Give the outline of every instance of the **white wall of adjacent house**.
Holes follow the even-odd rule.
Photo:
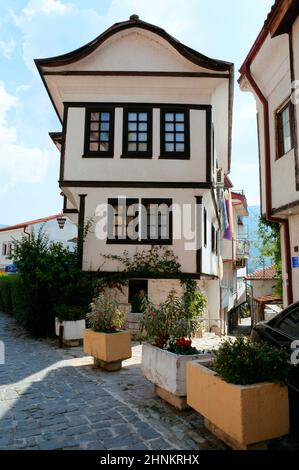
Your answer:
[[[272,208],[275,209],[294,201],[298,200],[299,193],[296,189],[295,162],[294,148],[278,159],[277,157],[277,136],[276,113],[290,98],[292,93],[291,84],[290,55],[289,48],[288,35],[284,34],[277,37],[271,38],[268,36],[251,65],[251,71],[254,78],[268,101],[269,109],[270,142],[271,164],[272,202]],[[261,163],[262,201],[262,209],[265,213],[265,179],[264,118],[262,105],[256,96],[258,114]],[[294,26],[294,58],[298,47],[299,31],[298,19]],[[298,72],[298,60],[296,57],[295,62]]]
[[[66,247],[73,250],[75,246],[73,239],[77,237],[77,228],[67,217],[63,230],[59,228],[57,220],[55,219],[42,223],[26,226],[26,234],[23,228],[7,230],[0,232],[0,269],[2,270],[6,268],[4,267],[13,263],[13,261],[6,248],[4,247],[11,246],[13,251],[13,241],[20,241],[24,237],[28,237],[33,231],[36,236],[41,228],[52,243],[53,242],[57,242],[61,243]]]
[[[257,298],[258,297],[272,295],[274,294],[274,288],[277,282],[273,279],[267,280],[269,279],[264,279],[266,280],[251,280],[252,292],[253,298]]]

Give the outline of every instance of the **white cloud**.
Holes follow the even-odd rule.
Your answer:
[[[74,8],[72,4],[66,4],[58,0],[30,0],[26,7],[22,11],[23,16],[28,19],[32,19],[36,15],[40,13],[48,15],[54,14],[63,15],[70,11]]]
[[[2,40],[0,40],[0,51],[2,52],[3,56],[9,59],[11,58],[12,54],[14,51],[16,46],[16,42],[13,40],[6,41]]]
[[[37,147],[29,147],[19,142],[18,141],[16,128],[7,124],[7,114],[19,105],[18,99],[6,91],[3,84],[0,82],[0,173],[0,194],[4,193],[19,183],[36,183],[42,181],[46,174],[50,158],[54,158],[49,154],[51,153]]]

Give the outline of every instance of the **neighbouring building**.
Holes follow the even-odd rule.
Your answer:
[[[223,275],[221,281],[221,306],[225,333],[231,333],[238,325],[240,317],[240,307],[247,301],[246,290],[244,279],[247,273],[247,262],[249,254],[249,245],[247,229],[243,218],[248,216],[247,200],[243,191],[235,191],[231,182],[227,176],[224,177],[224,189],[223,206],[221,212],[223,220],[222,226],[221,253],[223,264]]]
[[[270,265],[272,266],[264,267],[260,268],[250,274],[246,275],[245,280],[250,282],[251,294],[252,298],[256,298],[258,297],[271,295],[275,294],[275,289],[277,282],[277,277],[276,279],[277,274],[276,270],[275,265]]]
[[[242,90],[251,92],[256,100],[259,146],[260,179],[261,189],[261,213],[267,220],[279,222],[281,226],[281,240],[283,275],[283,297],[285,305],[299,300],[299,175],[298,142],[299,109],[298,105],[299,65],[299,0],[276,0],[256,40],[241,67],[239,82]]]
[[[245,280],[249,287],[250,293],[251,323],[253,327],[259,321],[269,320],[280,312],[282,308],[282,300],[276,292],[277,278],[277,273],[275,265],[271,265],[271,266],[260,268],[245,277]]]
[[[0,271],[14,272],[14,268],[11,257],[13,253],[13,242],[21,240],[22,237],[30,237],[33,232],[36,236],[41,229],[48,237],[51,242],[58,242],[71,249],[73,249],[76,242],[77,230],[75,225],[63,214],[57,214],[47,217],[33,220],[6,227],[0,228]]]
[[[168,246],[178,258],[183,272],[195,279],[208,300],[207,328],[222,329],[220,283],[222,264],[220,253],[221,216],[217,192],[217,175],[221,182],[230,169],[233,80],[233,63],[209,58],[181,43],[161,28],[143,21],[133,14],[129,20],[115,24],[91,42],[74,51],[58,57],[35,60],[37,67],[62,126],[62,131],[49,134],[61,153],[59,185],[64,195],[64,212],[78,227],[78,244],[79,262],[83,270],[91,270],[103,275],[123,269],[116,261],[104,259],[103,255],[121,255],[125,249],[130,255],[155,245]],[[143,287],[152,301],[161,302],[172,287],[179,289],[178,279],[143,279]],[[104,237],[103,214],[107,217]],[[90,227],[83,237],[86,224]]]

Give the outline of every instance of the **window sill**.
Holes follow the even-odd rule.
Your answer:
[[[93,158],[97,159],[108,158],[114,158],[114,155],[109,153],[110,154],[107,154],[103,152],[98,153],[94,152],[96,153],[92,154],[87,153],[82,155],[82,158]]]
[[[167,154],[162,154],[158,157],[159,159],[176,160],[190,160],[190,154],[184,154],[171,153]]]
[[[105,244],[119,244],[138,245],[158,245],[156,246],[165,245],[172,245],[174,241],[170,240],[139,240],[111,239],[107,239]]]
[[[123,154],[119,157],[125,159],[152,159],[152,155],[150,154],[144,155],[146,154]]]

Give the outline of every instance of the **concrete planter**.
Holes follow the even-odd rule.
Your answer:
[[[211,361],[211,355],[209,354],[181,355],[175,354],[159,348],[145,342],[142,347],[142,370],[145,377],[153,383],[155,384],[155,391],[157,395],[177,408],[182,410],[187,408],[186,397],[186,364],[195,360]]]
[[[231,447],[235,449],[266,448],[265,441],[287,434],[289,430],[289,412],[287,387],[271,383],[262,383],[245,386],[230,384],[224,381],[211,370],[196,362],[187,364],[187,403],[204,417],[206,427]]]
[[[94,357],[95,361],[95,365],[109,371],[119,370],[121,367],[121,361],[130,358],[132,354],[131,347],[131,336],[129,332],[125,331],[120,331],[113,333],[108,333],[96,332],[90,329],[85,329],[84,334],[84,352]]]
[[[69,346],[78,345],[79,341],[83,339],[83,334],[86,327],[86,323],[85,319],[74,321],[66,321],[60,322],[56,316],[55,321],[55,332],[58,337],[59,335],[59,330],[61,323],[63,326],[63,343]]]

